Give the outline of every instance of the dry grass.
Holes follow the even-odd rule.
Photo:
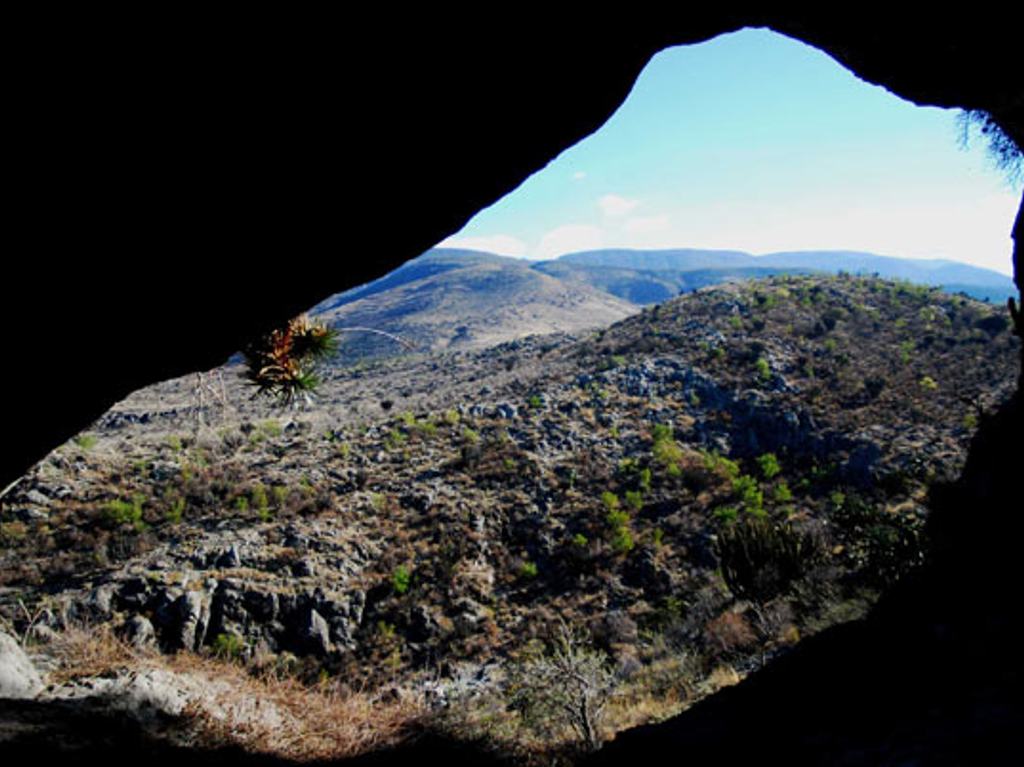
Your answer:
[[[730,665],[720,665],[713,669],[711,673],[705,681],[703,687],[704,694],[710,695],[723,688],[733,686],[739,683],[742,679],[738,672]]]
[[[472,743],[525,767],[535,767],[572,764],[571,756],[578,746],[577,738],[568,726],[555,728],[541,736],[523,723],[519,713],[508,708],[505,697],[497,693],[487,693],[464,700],[454,702],[452,706],[438,715],[432,722],[434,728],[445,736],[461,742]]]
[[[458,740],[481,744],[525,767],[575,764],[584,752],[579,737],[566,723],[548,722],[543,733],[527,725],[518,712],[508,707],[508,699],[502,691],[494,690],[471,698],[457,701],[436,720],[437,729]],[[703,686],[698,684],[699,658],[674,654],[656,660],[646,666],[628,681],[621,684],[609,700],[603,716],[602,742],[612,741],[620,732],[634,727],[663,721],[679,714],[702,696]]]
[[[422,702],[403,695],[392,701],[381,701],[361,692],[341,692],[336,684],[328,683],[310,686],[270,671],[257,674],[237,663],[185,652],[170,656],[135,649],[117,639],[107,627],[94,630],[77,629],[63,632],[49,649],[59,664],[50,679],[56,683],[156,669],[176,674],[197,684],[204,691],[187,704],[182,721],[190,745],[209,747],[234,744],[247,750],[299,761],[339,759],[393,746],[410,737],[425,714]]]
[[[673,655],[659,659],[646,666],[610,699],[606,715],[609,730],[606,734],[609,740],[619,732],[637,726],[659,722],[679,714],[693,702],[694,692],[694,682],[698,675],[697,660],[691,656]]]
[[[137,668],[161,666],[159,656],[153,651],[139,650],[117,638],[107,624],[96,627],[70,628],[58,634],[56,639],[48,646],[48,653],[57,663],[56,668],[49,673],[49,682],[60,685],[83,679],[112,676],[121,671]]]

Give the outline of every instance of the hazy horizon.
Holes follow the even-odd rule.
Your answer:
[[[746,29],[694,46],[677,46],[658,53],[647,65],[624,103],[601,129],[561,154],[437,246],[466,248],[534,260],[594,249],[677,249],[739,250],[755,255],[787,251],[853,251],[903,258],[948,260],[1012,274],[1010,232],[1019,200],[976,137],[965,147],[960,146],[956,111],[914,105],[859,79],[819,50],[773,32]]]
[[[712,247],[706,248],[687,245],[674,245],[652,248],[625,246],[608,246],[570,251],[540,258],[498,252],[456,243],[452,237],[435,246],[431,250],[447,249],[472,251],[491,255],[536,262],[553,260],[579,253],[610,251],[663,252],[676,251],[705,251],[738,252],[757,258],[787,253],[816,253],[861,254],[885,258],[903,259],[919,261],[938,261],[966,265],[995,272],[1003,276],[1012,277],[1012,271],[993,269],[989,267],[951,258],[927,256],[906,256],[898,254],[869,251],[838,247],[804,248],[756,252],[736,247]]]

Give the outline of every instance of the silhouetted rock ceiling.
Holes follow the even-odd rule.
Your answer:
[[[23,46],[13,71],[17,91],[6,112],[18,138],[7,147],[17,166],[3,315],[6,353],[3,369],[7,429],[0,487],[136,387],[220,363],[249,336],[344,288],[384,273],[447,236],[565,148],[597,129],[621,102],[650,56],[668,45],[698,42],[744,26],[767,26],[816,45],[861,76],[919,104],[988,109],[1019,143],[1024,137],[1017,33],[1003,20],[967,23],[956,8],[908,24],[831,10],[805,13],[700,11],[645,18],[643,24],[591,17],[563,23],[540,17],[499,20],[412,18],[397,12],[370,19],[257,16],[255,12],[225,18],[53,17],[19,28]]]

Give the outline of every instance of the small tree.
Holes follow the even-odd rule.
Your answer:
[[[609,669],[607,655],[589,647],[574,630],[561,621],[558,634],[546,653],[523,664],[514,670],[511,676],[512,706],[520,711],[526,725],[537,730],[549,730],[561,726],[569,726],[578,737],[584,749],[594,752],[601,744],[601,734],[604,711],[615,685],[615,674]]]

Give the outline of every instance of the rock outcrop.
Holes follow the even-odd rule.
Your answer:
[[[43,688],[41,677],[18,642],[8,634],[0,631],[0,698],[34,698]]]

